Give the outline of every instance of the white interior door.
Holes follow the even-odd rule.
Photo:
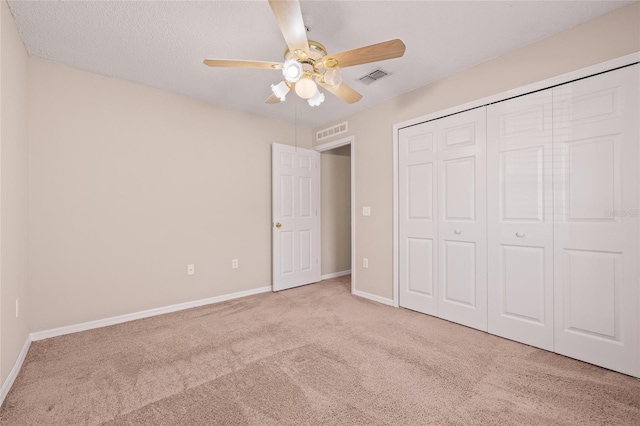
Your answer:
[[[550,89],[490,105],[487,112],[488,226],[488,332],[548,350],[553,351],[553,200],[552,175],[553,169],[552,90]]]
[[[437,168],[435,122],[429,122],[399,130],[399,200],[399,306],[432,315],[438,315],[437,294],[437,249],[436,194]]]
[[[438,209],[438,283],[438,317],[481,330],[487,331],[487,281],[486,224],[486,108],[482,107],[437,120],[438,162],[438,182],[437,187]]]
[[[637,65],[553,88],[554,144],[555,247],[554,252],[555,352],[636,376],[640,375],[640,359],[639,342],[640,332],[639,217],[639,125],[639,69]]]
[[[319,166],[320,154],[316,151],[273,143],[272,148],[272,266],[273,276],[272,283],[274,292],[302,285],[320,281],[320,170]]]

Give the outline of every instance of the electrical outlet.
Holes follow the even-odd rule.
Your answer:
[[[362,215],[365,216],[371,216],[371,207],[369,206],[364,206]]]
[[[364,268],[368,268],[369,266],[368,258],[363,258],[363,266]]]
[[[232,259],[232,269],[238,269],[239,266],[238,259]]]
[[[188,265],[187,266],[187,275],[194,275],[195,273],[195,266],[194,264],[190,264]]]
[[[19,316],[19,299],[16,299],[15,304],[15,310],[16,318],[20,317]]]

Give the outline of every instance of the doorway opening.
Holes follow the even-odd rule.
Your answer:
[[[355,263],[355,142],[354,137],[348,137],[336,141],[314,147],[315,150],[321,153],[321,244],[321,276],[323,280],[351,274],[351,294],[356,290]]]

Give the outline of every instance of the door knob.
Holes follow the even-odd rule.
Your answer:
[[[525,234],[521,232],[516,232],[516,236],[519,238],[524,238],[525,236]]]
[[[454,232],[456,235],[460,235],[461,234],[461,230],[457,229],[455,229]]]
[[[282,226],[280,222],[276,222],[275,225],[276,228],[280,228]]]

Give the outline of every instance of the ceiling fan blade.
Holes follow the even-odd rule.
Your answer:
[[[267,104],[276,104],[281,102],[279,98],[275,95],[273,94],[264,102]]]
[[[338,97],[344,101],[350,104],[357,102],[362,98],[362,95],[350,87],[343,83],[338,86],[338,88],[334,88],[330,85],[326,83],[318,82],[321,86],[331,93]]]
[[[326,68],[333,68],[337,66],[342,67],[346,67],[396,58],[403,56],[406,48],[405,44],[399,39],[395,39],[335,54],[328,55],[320,60]]]
[[[221,67],[244,68],[274,69],[282,69],[283,65],[282,63],[273,62],[257,61],[235,60],[213,59],[206,59],[202,62],[206,65],[212,67]]]
[[[306,32],[306,28],[303,19],[300,6],[298,0],[269,0],[270,5],[286,43],[290,51],[299,57],[303,51],[304,55],[309,55],[309,47]]]

